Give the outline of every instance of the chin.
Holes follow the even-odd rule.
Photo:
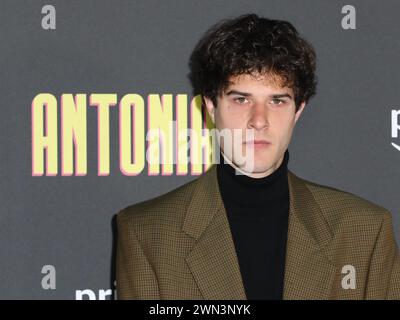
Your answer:
[[[251,174],[251,173],[255,174],[259,173],[263,173],[271,169],[271,167],[268,163],[267,161],[261,162],[257,161],[254,163],[247,163],[241,166],[241,169],[246,172]]]

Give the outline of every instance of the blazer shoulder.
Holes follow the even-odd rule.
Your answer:
[[[390,211],[382,206],[375,203],[353,193],[330,186],[320,184],[300,178],[305,184],[308,189],[319,206],[325,218],[331,227],[335,230],[338,225],[346,224],[348,225],[361,224],[380,226],[384,219],[391,219],[391,215]]]
[[[118,212],[117,217],[118,225],[135,225],[135,229],[140,229],[141,226],[155,225],[162,224],[164,227],[172,224],[175,225],[181,222],[192,197],[195,185],[196,185],[199,178],[197,178],[159,196],[132,204],[124,208]]]

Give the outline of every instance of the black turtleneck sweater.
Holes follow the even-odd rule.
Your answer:
[[[289,193],[287,173],[287,165],[290,153],[286,150],[283,161],[278,169],[268,176],[261,178],[253,178],[246,175],[235,174],[235,169],[229,164],[224,162],[223,154],[219,154],[221,160],[217,167],[217,174],[220,192],[225,206],[239,263],[247,299],[257,299],[280,300],[283,294],[284,272],[289,210]]]

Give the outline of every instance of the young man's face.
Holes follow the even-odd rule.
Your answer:
[[[217,107],[215,107],[211,100],[205,97],[206,108],[218,131],[225,129],[233,133],[233,129],[240,129],[240,139],[234,139],[232,144],[221,135],[220,146],[224,156],[245,174],[255,178],[259,178],[267,176],[274,172],[281,164],[286,150],[290,142],[294,127],[305,106],[304,101],[295,113],[295,107],[294,94],[292,88],[281,87],[266,76],[256,78],[250,75],[241,75],[230,78],[230,85],[217,100]],[[246,130],[254,133],[254,140],[268,143],[254,143],[246,137]],[[243,159],[252,163],[249,168],[244,165]],[[238,157],[234,150],[240,150]]]

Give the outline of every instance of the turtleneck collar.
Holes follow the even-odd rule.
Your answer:
[[[236,174],[236,169],[230,164],[225,162],[222,154],[220,150],[220,162],[217,166],[217,174],[220,191],[225,204],[233,203],[245,207],[254,207],[267,205],[279,201],[283,201],[287,200],[288,194],[287,167],[289,159],[289,151],[286,149],[281,165],[271,174],[262,178],[255,178],[242,174]]]

